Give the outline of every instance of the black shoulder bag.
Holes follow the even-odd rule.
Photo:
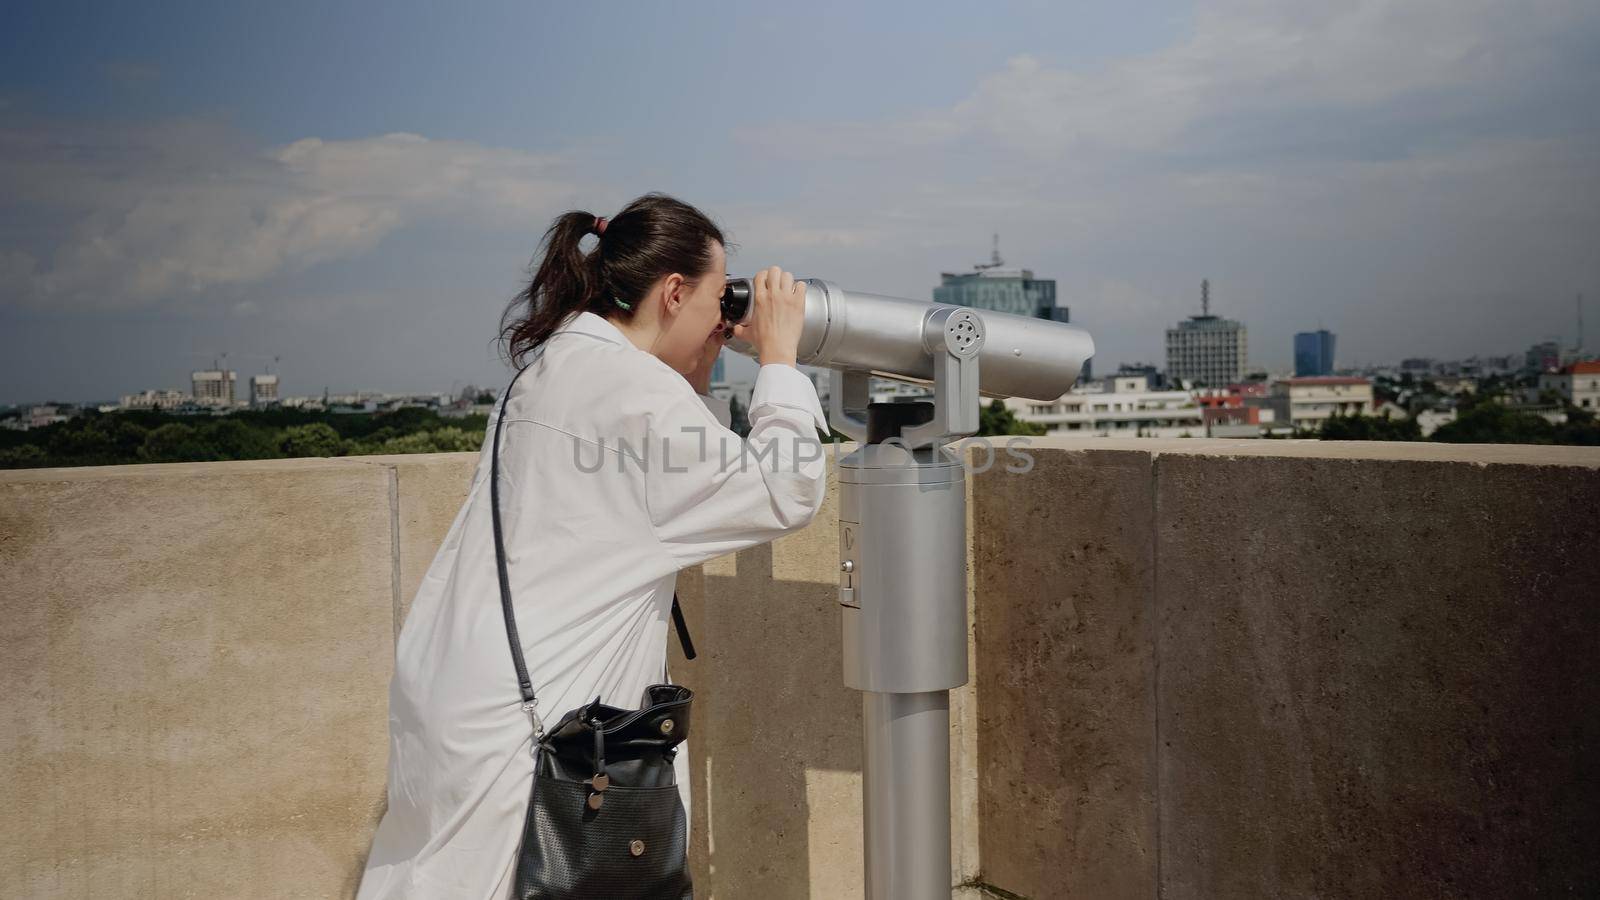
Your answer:
[[[500,517],[498,482],[500,440],[511,389],[509,385],[496,422],[491,470],[491,501],[501,600],[509,643],[523,702],[533,724],[535,771],[516,870],[514,896],[520,900],[693,900],[687,861],[687,823],[672,764],[679,744],[688,736],[692,691],[682,686],[659,684],[646,687],[640,709],[619,709],[594,701],[567,712],[552,728],[544,729],[522,651],[513,611]],[[695,657],[675,595],[672,615],[687,658]]]

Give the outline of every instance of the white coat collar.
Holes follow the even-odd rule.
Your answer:
[[[569,318],[566,323],[557,328],[555,334],[571,332],[589,335],[613,343],[637,349],[627,337],[611,322],[598,314],[585,310]]]

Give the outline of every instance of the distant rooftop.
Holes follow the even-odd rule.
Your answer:
[[[995,233],[990,262],[975,264],[971,272],[941,272],[941,277],[947,284],[951,281],[977,278],[1034,280],[1034,273],[1029,269],[1017,267],[1004,267],[1004,262],[999,249],[999,235]]]
[[[1179,322],[1177,326],[1178,330],[1201,331],[1211,330],[1222,331],[1230,330],[1241,327],[1238,321],[1214,315],[1199,315],[1190,317]]]
[[[1306,376],[1282,379],[1283,383],[1298,385],[1362,385],[1369,384],[1370,380],[1366,378],[1343,376]]]
[[[1019,278],[1025,280],[1034,280],[1034,274],[1032,270],[1021,268],[985,268],[974,271],[956,273],[942,272],[940,277],[946,280],[976,278],[1000,279],[1013,278]]]

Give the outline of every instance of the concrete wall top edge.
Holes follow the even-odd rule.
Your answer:
[[[361,458],[311,458],[226,461],[129,464],[100,466],[55,467],[0,470],[0,484],[15,484],[147,478],[258,474],[275,472],[353,469],[362,465],[355,460]]]
[[[398,454],[348,457],[307,457],[303,458],[198,462],[129,464],[118,465],[32,468],[0,470],[0,483],[16,484],[159,477],[186,477],[203,474],[209,476],[236,474],[284,473],[290,471],[314,471],[348,469],[358,467],[406,465],[411,466],[458,466],[477,457],[476,451],[426,454]]]
[[[478,451],[414,454],[389,454],[347,457],[340,458],[349,461],[383,465],[459,465],[464,461],[476,459],[479,455]]]
[[[1389,461],[1457,462],[1481,465],[1498,464],[1600,468],[1600,448],[1539,445],[1441,444],[1422,442],[1385,442],[1284,440],[1089,438],[1054,436],[1029,436],[1019,447],[1048,450],[1081,451],[1091,450],[1223,457],[1265,457]],[[352,466],[457,466],[477,456],[477,451],[426,454],[396,454],[350,457],[137,464],[0,470],[0,484],[228,474],[243,474],[348,468]],[[856,448],[853,441],[827,447],[828,455],[836,458]],[[993,438],[1000,444],[1011,438]]]
[[[1456,462],[1480,465],[1498,464],[1600,468],[1600,447],[1540,445],[1461,444],[1418,442],[1380,442],[1301,440],[1087,438],[1056,436],[1026,437],[1027,443],[1019,446],[1035,449],[1078,451],[1094,450],[1222,457],[1266,457],[1388,461]]]

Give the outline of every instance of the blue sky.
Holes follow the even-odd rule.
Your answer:
[[[940,273],[983,260],[996,230],[1007,260],[1058,280],[1060,299],[1097,338],[1101,371],[1120,361],[1160,360],[1163,329],[1197,307],[1199,279],[1211,278],[1216,310],[1250,326],[1252,362],[1274,369],[1289,363],[1292,332],[1325,325],[1338,333],[1344,363],[1520,351],[1541,338],[1574,339],[1573,296],[1600,290],[1600,6],[1566,1],[1376,0],[1333,5],[1229,0],[1225,2],[1125,4],[311,4],[11,5],[0,54],[0,401],[106,399],[147,387],[186,387],[188,371],[221,353],[245,376],[278,357],[286,394],[500,385],[509,374],[492,345],[497,321],[550,218],[569,207],[609,214],[643,191],[666,190],[705,209],[733,233],[735,271],[774,263],[866,290],[926,298]]]

